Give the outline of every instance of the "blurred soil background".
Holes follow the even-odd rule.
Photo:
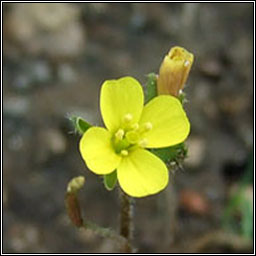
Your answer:
[[[64,200],[67,182],[74,176],[85,175],[86,183],[79,196],[85,218],[101,225],[118,229],[119,206],[117,189],[111,192],[106,192],[101,178],[89,172],[82,160],[78,150],[79,136],[73,133],[67,117],[72,114],[79,115],[94,124],[102,125],[99,107],[99,94],[102,81],[129,75],[138,79],[144,85],[146,81],[146,74],[158,71],[162,59],[173,45],[183,46],[196,56],[185,91],[189,100],[185,106],[192,128],[188,141],[189,155],[183,166],[172,172],[170,186],[158,195],[136,200],[135,219],[135,245],[140,253],[187,252],[237,253],[252,252],[252,242],[253,156],[253,3],[3,3],[3,221],[3,252],[8,253],[105,253],[118,252],[116,245],[109,239],[103,239],[89,230],[79,230],[71,224],[66,214]],[[245,181],[242,187],[242,202],[249,202],[248,212],[238,202],[232,207],[232,199],[241,188],[241,181]]]

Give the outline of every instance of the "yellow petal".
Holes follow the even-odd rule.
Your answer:
[[[111,80],[105,81],[102,87],[101,91],[100,106],[103,120],[107,128],[112,132],[114,132],[121,127],[124,122],[129,122],[136,123],[139,119],[143,108],[143,104],[144,98],[142,87],[138,81],[131,77],[126,77],[116,80]]]
[[[120,162],[121,157],[116,154],[113,149],[111,143],[111,133],[105,129],[100,127],[92,127],[87,130],[84,134],[80,141],[80,146],[79,144],[81,154],[86,164],[90,170],[97,174],[106,174],[110,173],[116,169]]]
[[[129,195],[133,197],[142,197],[158,193],[165,188],[168,183],[169,176],[168,175],[168,170],[165,164],[157,157],[148,151],[143,149],[137,149],[129,154],[128,156],[123,158],[117,170],[117,175],[119,183],[122,189]]]
[[[150,122],[152,125],[152,129],[146,133],[144,137],[146,138],[148,142],[146,148],[158,148],[171,146],[183,142],[187,137],[189,133],[190,129],[190,124],[181,104],[179,100],[172,96],[166,95],[162,95],[157,97],[152,100],[144,107],[141,118],[140,123],[142,125],[147,122]]]

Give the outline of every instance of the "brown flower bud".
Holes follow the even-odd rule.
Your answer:
[[[72,222],[75,226],[80,227],[83,225],[83,221],[82,217],[81,212],[79,201],[77,197],[78,192],[83,186],[85,182],[85,178],[83,176],[79,176],[74,178],[68,183],[67,188],[67,190],[65,199],[66,209],[69,217]]]
[[[164,94],[168,94],[177,97],[181,89],[183,89],[188,77],[189,72],[193,63],[194,58],[193,54],[188,52],[188,51],[181,47],[175,46],[177,47],[173,47],[165,57],[160,67],[159,74],[157,81],[157,90],[159,95]]]

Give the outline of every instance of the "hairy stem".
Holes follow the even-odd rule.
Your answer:
[[[94,231],[97,234],[101,236],[106,238],[110,238],[117,242],[118,242],[119,245],[121,245],[125,246],[127,244],[127,240],[122,236],[121,236],[113,230],[109,228],[105,228],[98,225],[92,222],[86,221],[84,221],[83,226],[86,229],[90,229]]]
[[[130,197],[124,193],[120,190],[120,203],[121,201],[120,210],[120,235],[125,238],[127,242],[124,246],[123,248],[123,252],[130,253],[134,252],[134,250],[132,246],[133,232],[133,206],[134,208],[133,198]]]

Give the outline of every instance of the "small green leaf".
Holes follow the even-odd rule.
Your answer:
[[[227,203],[227,206],[225,210],[222,218],[223,224],[223,226],[233,231],[234,232],[239,233],[243,236],[247,238],[251,238],[253,235],[253,204],[246,196],[246,191],[247,187],[243,185],[240,185],[240,186],[233,196],[231,197]],[[237,219],[237,215],[238,216],[240,217],[240,221],[238,223]]]
[[[80,117],[75,116],[71,116],[73,117],[70,117],[71,122],[72,122],[75,129],[80,135],[83,135],[92,125],[90,124]]]
[[[147,75],[148,80],[147,81],[146,86],[145,99],[145,103],[149,102],[152,99],[157,96],[157,75],[155,73],[151,73]]]
[[[116,184],[117,180],[117,171],[115,171],[109,174],[105,175],[104,176],[104,184],[107,190],[111,190],[109,191],[113,190]]]
[[[179,162],[179,161],[184,159],[187,155],[187,149],[184,143],[181,143],[174,146],[163,148],[156,149],[152,149],[151,152],[157,156],[166,163],[171,162]]]

